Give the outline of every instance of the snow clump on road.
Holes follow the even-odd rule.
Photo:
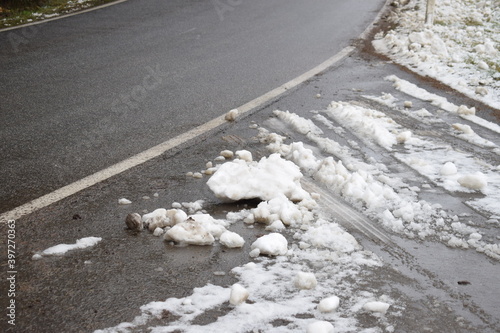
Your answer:
[[[98,243],[103,239],[99,237],[86,237],[77,240],[75,244],[61,244],[50,247],[34,255],[32,259],[40,259],[44,256],[63,255],[69,251],[79,249],[83,249],[95,246]]]
[[[270,150],[297,164],[308,175],[342,197],[369,217],[380,221],[383,226],[394,232],[413,238],[417,237],[421,239],[431,238],[439,240],[450,247],[473,248],[493,258],[500,259],[500,245],[469,237],[471,233],[481,233],[473,227],[470,233],[461,234],[449,226],[459,220],[458,216],[449,214],[438,204],[434,205],[418,198],[420,189],[408,185],[401,179],[390,174],[386,166],[375,161],[369,164],[353,156],[353,150],[329,138],[323,136],[312,121],[292,113],[275,110],[277,118],[318,146],[321,151],[336,156],[316,157],[314,152],[301,142],[284,143],[284,138],[261,128],[260,133],[261,142],[267,143]],[[483,197],[469,201],[469,205],[490,213],[492,217],[500,215],[500,211],[496,203],[500,198],[500,179],[496,167],[463,152],[455,150],[448,144],[416,135],[409,129],[399,124],[383,112],[366,108],[355,103],[339,102],[332,102],[326,110],[320,111],[328,117],[313,117],[326,124],[331,119],[349,130],[360,140],[373,147],[375,142],[396,158],[433,182],[451,192],[481,192]]]

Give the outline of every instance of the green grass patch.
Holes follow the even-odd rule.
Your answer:
[[[0,28],[5,28],[43,20],[53,17],[75,12],[115,1],[117,0],[89,0],[80,2],[77,0],[0,0]]]

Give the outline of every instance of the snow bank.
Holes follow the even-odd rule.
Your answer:
[[[497,26],[500,19],[500,11],[496,10],[497,2],[485,0],[478,1],[458,0],[437,1],[435,5],[435,25],[424,25],[426,5],[425,0],[411,0],[407,5],[394,11],[392,18],[397,23],[396,28],[387,32],[378,34],[372,43],[377,51],[386,55],[396,62],[405,66],[421,74],[435,78],[470,97],[481,101],[495,108],[500,109],[500,71],[500,53],[498,45],[500,38],[500,31]]]

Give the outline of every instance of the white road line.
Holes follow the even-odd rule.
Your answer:
[[[75,182],[72,183],[2,214],[0,216],[0,223],[5,223],[9,220],[15,220],[52,204],[103,181],[150,160],[157,157],[166,152],[201,135],[218,127],[226,122],[223,115],[206,123],[127,159]],[[271,100],[317,75],[352,53],[356,49],[352,46],[348,46],[324,62],[319,65],[275,89],[237,108],[241,116],[258,107],[263,105]]]
[[[0,29],[0,33],[1,32],[27,27],[40,24],[69,17],[89,12],[107,7],[119,4],[129,0],[118,0],[113,2],[94,7],[68,14],[63,14],[63,15],[38,21],[33,22],[12,27]]]

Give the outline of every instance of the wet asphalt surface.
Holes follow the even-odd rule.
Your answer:
[[[316,0],[313,5],[305,1],[267,0],[237,1],[129,0],[122,3],[87,13],[20,29],[0,32],[0,152],[0,212],[4,212],[96,172],[196,127],[285,83],[324,61],[344,48],[370,24],[384,4],[384,0]]]
[[[247,116],[144,164],[16,221],[17,263],[17,319],[15,329],[9,328],[3,320],[0,325],[6,332],[89,332],[131,320],[140,313],[139,307],[149,302],[190,295],[193,288],[203,286],[208,282],[228,287],[236,281],[229,272],[231,268],[250,261],[248,246],[265,230],[257,226],[253,230],[239,222],[230,228],[246,238],[245,249],[225,249],[218,245],[179,247],[172,246],[147,231],[135,233],[125,229],[124,219],[127,213],[149,211],[162,207],[167,208],[174,202],[190,202],[201,199],[205,200],[204,209],[215,217],[223,217],[226,212],[253,206],[258,202],[223,203],[214,197],[205,184],[208,178],[198,179],[185,176],[186,172],[201,170],[223,150],[249,149],[257,159],[268,154],[264,146],[255,140],[256,131],[248,127],[255,122],[295,141],[304,139],[285,128],[273,127],[273,109],[288,110],[306,116],[313,110],[322,110],[332,101],[360,100],[362,94],[379,95],[383,92],[394,92],[390,82],[383,79],[386,75],[393,74],[411,81],[432,92],[444,95],[455,104],[472,104],[457,93],[443,91],[439,85],[417,77],[379,58],[359,50],[331,69]],[[357,229],[346,219],[331,212],[332,216],[356,237],[365,248],[373,251],[385,260],[386,265],[366,272],[362,286],[382,291],[406,306],[402,314],[388,313],[389,322],[394,323],[396,332],[497,332],[500,324],[498,313],[499,303],[497,278],[500,274],[499,263],[477,252],[452,249],[431,241],[420,242],[403,238],[379,227],[390,239],[390,243],[382,243]],[[102,237],[103,241],[89,249],[72,251],[61,257],[48,257],[35,261],[30,258],[34,253],[60,243],[74,243],[76,239],[90,236]],[[422,193],[426,200],[441,203],[452,212],[468,212],[479,224],[486,218],[462,204],[463,198],[456,198],[437,189],[438,193]],[[493,110],[476,103],[479,113],[485,118],[498,123]],[[199,323],[212,322],[221,313],[231,308],[227,307],[200,317]],[[371,327],[377,323],[375,317],[360,314],[358,319],[362,327]],[[130,198],[132,205],[119,206],[117,200],[123,197]],[[492,241],[499,236],[499,230],[486,230]],[[166,314],[155,324],[165,324],[172,319]],[[406,98],[419,107],[427,106],[422,101]],[[456,142],[464,149],[473,149],[466,144]],[[402,175],[409,171],[402,166],[398,166]],[[6,281],[2,279],[0,289],[6,290]],[[227,272],[224,276],[213,275],[218,271]],[[457,281],[469,281],[469,285],[460,285]],[[6,308],[6,301],[2,296],[1,307]],[[0,229],[4,235],[6,227],[2,225]]]
[[[89,332],[131,320],[140,313],[139,307],[149,302],[190,295],[193,288],[203,286],[210,282],[227,287],[237,281],[230,273],[230,269],[250,261],[249,248],[254,239],[267,232],[257,225],[252,230],[240,222],[229,228],[245,237],[247,243],[243,249],[227,249],[217,245],[180,247],[172,246],[147,231],[136,233],[125,229],[124,219],[128,213],[150,211],[160,207],[167,208],[174,202],[190,202],[201,199],[205,200],[204,209],[215,217],[224,217],[227,212],[255,206],[258,202],[221,203],[205,185],[207,178],[197,179],[185,176],[186,172],[201,170],[223,150],[249,149],[257,159],[268,154],[264,146],[255,140],[256,131],[248,126],[256,123],[296,141],[305,139],[284,127],[273,127],[273,109],[288,110],[306,116],[313,110],[322,110],[332,101],[361,100],[363,95],[379,95],[383,92],[396,93],[384,76],[392,74],[415,83],[431,92],[446,96],[452,102],[476,107],[480,116],[488,120],[499,123],[495,111],[446,89],[433,81],[415,76],[371,54],[360,44],[357,52],[318,76],[257,110],[243,119],[239,119],[144,164],[105,181],[16,221],[16,327],[11,327],[2,317],[0,330],[7,332]],[[382,243],[357,229],[344,217],[330,212],[363,246],[379,255],[388,264],[366,272],[363,282],[365,287],[381,290],[406,306],[401,315],[388,313],[389,321],[395,324],[395,332],[497,332],[500,326],[498,285],[499,263],[473,251],[451,249],[432,241],[420,242],[406,239],[380,228],[391,239],[390,243]],[[464,197],[454,196],[435,188],[436,192],[424,192],[420,195],[431,202],[440,202],[451,211],[466,212],[483,227],[488,241],[498,240],[499,230],[482,225],[486,217],[463,205]],[[32,260],[32,255],[56,244],[73,242],[87,236],[103,237],[102,241],[92,248],[70,252],[65,255]],[[68,165],[68,174],[83,174],[88,156],[82,155]],[[84,149],[101,151],[102,144],[112,133],[97,136]],[[200,317],[199,324],[214,321],[219,314],[229,310],[230,306]],[[360,314],[358,318],[362,327],[376,326],[374,317]],[[8,306],[3,292],[8,289],[7,279],[1,278],[0,285],[2,310]],[[42,188],[44,192],[71,179],[65,175]],[[397,119],[410,128],[423,131],[428,129],[406,119]],[[466,151],[474,152],[478,149],[456,139],[453,144]],[[413,102],[414,108],[429,107],[425,102],[406,97]],[[129,140],[135,148],[139,149],[151,143],[140,139],[140,143]],[[218,107],[214,103],[203,117],[211,118]],[[495,162],[496,155],[480,152],[486,161]],[[144,67],[137,66],[135,76],[141,83]],[[118,198],[131,199],[132,205],[118,205]],[[250,95],[243,94],[233,103],[236,107]],[[166,314],[157,324],[166,324],[171,318]],[[394,165],[403,174],[412,172],[399,165]],[[7,236],[7,225],[0,225],[0,233]],[[114,156],[117,161],[131,152],[127,151]],[[476,130],[487,140],[491,132]],[[7,272],[6,261],[0,263],[1,272]],[[12,203],[29,197],[21,194]],[[171,125],[181,132],[185,125]],[[104,159],[90,163],[96,168]],[[468,285],[459,285],[458,281],[469,281]],[[35,181],[28,188],[29,193],[32,188],[37,186]],[[226,272],[223,276],[212,274],[221,271]],[[230,81],[230,85],[239,86],[238,82]],[[200,102],[201,108],[211,103]],[[266,92],[267,85],[258,88]],[[382,156],[384,152],[371,152]],[[49,165],[39,167],[44,171]],[[387,158],[387,165],[394,162]],[[2,242],[2,254],[6,251]]]

